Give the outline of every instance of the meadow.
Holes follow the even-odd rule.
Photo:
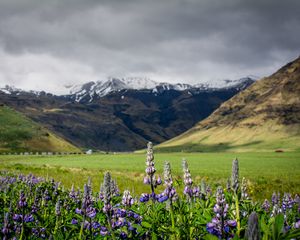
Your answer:
[[[181,189],[182,187],[182,159],[185,158],[189,163],[191,174],[196,184],[200,184],[201,180],[205,180],[214,190],[220,185],[225,187],[227,180],[231,174],[231,168],[232,160],[237,157],[240,164],[240,176],[247,179],[251,196],[255,199],[259,199],[270,198],[273,192],[280,192],[300,193],[300,152],[267,152],[259,153],[255,152],[241,153],[234,153],[226,152],[224,153],[159,153],[155,154],[155,163],[158,175],[163,176],[163,166],[165,161],[169,161],[171,165],[175,184]],[[131,191],[133,195],[138,195],[146,191],[147,187],[141,183],[145,175],[145,153],[124,153],[122,154],[108,154],[74,155],[35,156],[5,155],[0,155],[0,170],[7,170],[11,172],[28,174],[31,173],[37,176],[52,178],[61,182],[64,186],[69,188],[72,185],[82,188],[83,184],[87,182],[88,177],[91,177],[94,189],[99,190],[100,184],[106,171],[111,171],[112,178],[116,179],[121,191],[127,189]]]

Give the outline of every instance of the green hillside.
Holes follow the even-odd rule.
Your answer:
[[[245,90],[239,93],[224,103],[206,119],[200,122],[190,130],[177,137],[157,146],[157,150],[166,152],[177,151],[200,151],[204,152],[221,151],[300,151],[300,57],[294,61],[288,64],[269,77],[264,78],[256,82]]]
[[[20,113],[15,111],[8,107],[2,105],[0,108],[0,152],[34,152],[38,151],[40,152],[44,151],[53,152],[77,152],[81,150],[57,136],[30,120]]]

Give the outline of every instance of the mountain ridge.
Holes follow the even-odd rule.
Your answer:
[[[224,103],[209,116],[205,119],[198,123],[192,128],[186,132],[160,145],[158,148],[172,149],[196,149],[205,151],[207,146],[228,150],[239,149],[243,150],[250,149],[254,150],[260,147],[268,151],[278,148],[283,148],[286,150],[296,149],[300,150],[300,57],[295,60],[287,64],[268,77],[262,78]]]
[[[211,90],[237,88],[240,90],[244,89],[254,82],[257,79],[249,77],[245,77],[240,79],[232,80],[224,80],[212,82],[194,84],[194,85],[182,83],[175,83],[175,84],[164,82],[157,82],[148,78],[131,77],[123,78],[115,78],[111,77],[106,80],[102,81],[92,81],[67,87],[69,93],[61,95],[69,98],[79,103],[82,100],[86,101],[91,102],[95,99],[98,99],[114,92],[125,90],[150,90],[154,94],[158,94],[164,91],[174,90],[178,91],[182,91],[189,90],[192,92],[207,91]],[[1,88],[0,87],[0,92],[7,94],[18,94],[22,92],[32,93],[38,96],[42,94],[49,94],[56,95],[45,91],[37,91],[31,90],[27,91],[7,85]]]

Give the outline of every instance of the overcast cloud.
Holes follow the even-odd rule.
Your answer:
[[[7,84],[26,89],[45,90],[61,94],[63,85],[76,84],[94,80],[104,79],[109,76],[123,77],[130,76],[149,77],[157,81],[194,83],[219,79],[235,79],[249,75],[264,76],[269,75],[283,65],[299,56],[300,52],[300,0],[126,0],[0,0],[0,86]]]

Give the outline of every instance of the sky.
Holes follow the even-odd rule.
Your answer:
[[[0,0],[0,86],[11,85],[27,90],[44,90],[58,94],[66,92],[64,86],[106,79],[108,77],[147,77],[157,81],[174,83],[178,82],[192,84],[223,79],[236,79],[251,75],[261,77],[269,75],[288,62],[300,56],[300,0],[294,0],[98,0]]]

